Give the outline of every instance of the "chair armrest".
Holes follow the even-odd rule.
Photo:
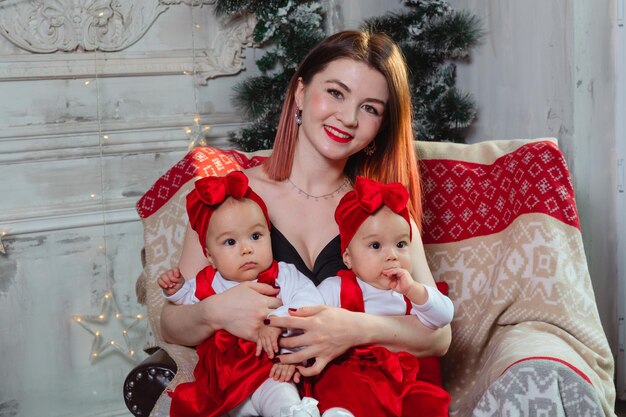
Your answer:
[[[127,407],[134,416],[148,416],[159,397],[169,384],[178,370],[175,363],[165,350],[157,348],[152,351],[151,355],[131,370],[125,379],[123,391],[125,403]]]
[[[546,406],[553,406],[568,411],[563,415],[577,415],[602,416],[603,403],[599,399],[608,396],[598,375],[585,360],[573,347],[578,342],[564,332],[556,330],[550,324],[535,322],[502,327],[495,330],[486,346],[475,352],[464,363],[471,362],[481,364],[474,368],[471,373],[467,373],[464,366],[455,368],[455,372],[448,376],[447,384],[454,400],[450,410],[460,415],[476,415],[477,410],[502,410],[514,403],[521,407],[532,407],[540,405],[537,401],[544,401]],[[461,360],[453,355],[443,358],[449,363]],[[485,415],[495,415],[485,412]],[[549,412],[545,415],[553,415]]]

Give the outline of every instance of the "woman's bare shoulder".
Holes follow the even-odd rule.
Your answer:
[[[272,186],[275,182],[269,178],[265,172],[260,165],[244,170],[244,173],[248,176],[250,186],[257,192],[266,192],[267,190],[272,188]]]
[[[255,167],[249,168],[244,171],[247,176],[248,176],[250,187],[265,200],[269,199],[273,199],[277,197],[280,190],[280,182],[270,179],[266,173],[260,165]]]

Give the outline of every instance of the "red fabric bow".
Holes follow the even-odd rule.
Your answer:
[[[396,213],[401,216],[410,224],[410,219],[407,204],[409,197],[408,191],[402,184],[398,183],[383,184],[373,180],[363,177],[357,177],[354,186],[354,190],[347,193],[341,200],[335,212],[335,219],[339,227],[341,242],[341,251],[343,253],[356,232],[362,223],[371,215],[375,214],[382,206],[386,206]]]
[[[269,228],[271,226],[266,205],[263,201],[248,185],[248,178],[242,171],[235,171],[223,176],[213,176],[201,178],[196,181],[194,185],[194,189],[187,195],[187,211],[192,229],[197,232],[201,246],[206,252],[206,235],[211,217],[217,208],[229,197],[237,199],[247,198],[257,203],[261,209],[266,219]]]
[[[230,196],[237,199],[243,198],[248,188],[248,178],[240,171],[236,171],[221,177],[207,177],[199,179],[194,185],[200,199],[207,205],[214,205],[221,204],[226,198]]]
[[[358,203],[362,209],[371,214],[375,213],[378,209],[384,205],[396,213],[401,215],[403,210],[406,210],[409,195],[405,187],[398,183],[383,184],[364,177],[357,177],[355,184],[355,191]]]
[[[378,346],[367,346],[365,347],[354,347],[354,353],[362,363],[369,363],[373,366],[379,366],[385,375],[390,379],[399,382],[406,380],[415,380],[419,370],[419,360],[414,356],[406,352],[393,353],[384,347]]]

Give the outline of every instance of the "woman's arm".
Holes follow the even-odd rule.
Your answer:
[[[223,329],[236,336],[256,342],[258,337],[258,330],[269,313],[282,305],[281,300],[274,296],[279,290],[268,285],[254,282],[244,282],[222,293],[207,298],[196,304],[188,305],[175,305],[167,302],[163,308],[161,315],[161,328],[163,337],[166,342],[190,346],[194,346],[212,336],[216,330]]]
[[[174,305],[170,303],[165,304],[161,313],[161,328],[162,336],[166,342],[190,346],[194,346],[208,338],[218,329],[224,329],[237,336],[249,340],[256,341],[260,325],[269,312],[281,305],[280,300],[272,296],[277,294],[279,290],[265,284],[246,282],[224,292],[205,299],[196,304],[190,305]],[[181,274],[185,277],[195,277],[200,270],[209,264],[203,252],[196,233],[188,225],[183,247],[179,268]]]
[[[425,326],[415,316],[378,316],[353,312],[344,309],[326,306],[303,307],[291,313],[291,317],[271,317],[271,325],[281,327],[299,328],[304,330],[304,334],[290,338],[281,339],[281,347],[292,349],[303,346],[304,348],[294,353],[279,356],[281,363],[296,364],[310,358],[315,358],[315,365],[300,370],[303,376],[315,375],[322,371],[326,364],[354,346],[374,344],[384,346],[393,351],[406,351],[420,357],[441,356],[447,352],[451,339],[450,325],[434,330]]]
[[[310,358],[315,358],[316,362],[312,367],[300,369],[303,376],[318,375],[328,362],[355,346],[374,344],[383,346],[393,351],[406,351],[418,357],[442,356],[446,353],[451,341],[451,327],[447,325],[439,329],[428,328],[416,316],[377,316],[352,312],[343,309],[325,306],[301,308],[284,318],[273,317],[270,322],[272,326],[299,328],[304,330],[304,334],[291,338],[282,339],[281,346],[290,349],[305,346],[302,350],[288,355],[280,355],[282,363],[297,363]],[[427,263],[423,245],[416,226],[412,221],[413,237],[411,244],[412,258],[412,275],[415,280],[435,288],[435,283]]]

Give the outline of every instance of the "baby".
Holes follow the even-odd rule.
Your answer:
[[[210,265],[199,272],[195,279],[186,280],[174,273],[162,274],[158,281],[167,299],[177,304],[192,303],[225,291],[243,282],[256,280],[280,288],[279,297],[284,305],[273,311],[271,315],[288,315],[288,309],[322,304],[323,300],[313,283],[293,266],[273,259],[270,236],[270,223],[266,206],[262,200],[248,185],[248,178],[241,172],[234,172],[222,177],[208,177],[197,180],[194,188],[187,197],[187,210],[191,226],[197,233]],[[240,339],[223,330],[216,331],[214,335],[196,347],[199,359],[194,371],[195,381],[181,384],[172,393],[171,416],[248,416],[252,415],[275,416],[319,416],[317,401],[310,398],[301,399],[292,379],[299,379],[294,365],[275,363],[271,360],[278,351],[278,340],[282,329],[270,326],[262,326],[257,340],[253,342]]]
[[[424,325],[434,329],[445,326],[453,319],[453,306],[451,300],[434,288],[415,281],[411,275],[412,267],[410,245],[412,236],[411,223],[407,206],[408,192],[399,182],[387,185],[357,176],[354,189],[344,196],[336,209],[335,218],[339,227],[343,260],[348,269],[339,272],[338,276],[326,279],[318,287],[326,304],[376,315],[416,315]],[[322,411],[332,407],[346,407],[357,417],[374,416],[447,416],[450,397],[441,387],[416,379],[419,366],[418,359],[406,352],[394,353],[380,346],[356,347],[328,364],[323,373],[310,384],[308,394],[316,398]]]

